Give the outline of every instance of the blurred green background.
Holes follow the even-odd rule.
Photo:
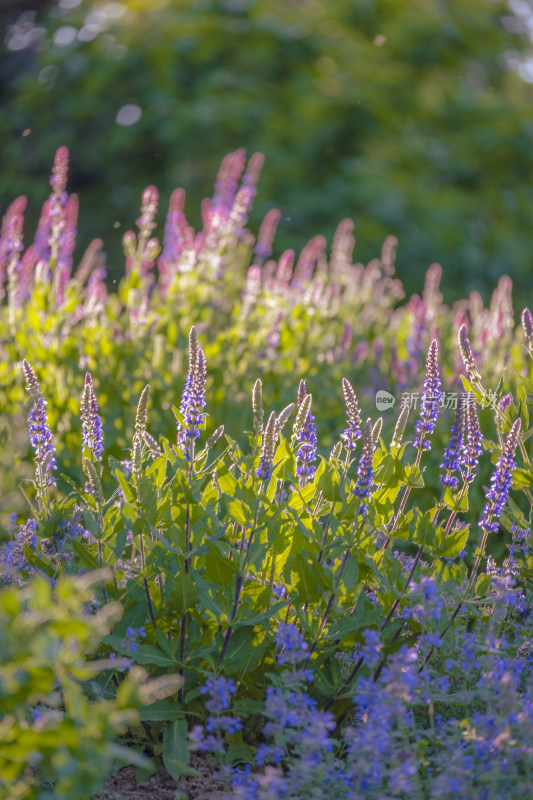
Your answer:
[[[122,273],[121,235],[136,220],[141,190],[151,182],[159,188],[165,207],[172,190],[181,185],[188,191],[187,213],[194,226],[200,224],[199,200],[210,193],[221,157],[238,147],[265,152],[266,161],[251,222],[254,230],[269,207],[280,207],[282,215],[275,252],[301,245],[320,232],[330,239],[337,223],[346,216],[355,219],[356,255],[363,262],[378,254],[387,233],[399,237],[398,269],[409,290],[420,290],[423,273],[434,260],[443,264],[445,297],[449,301],[476,287],[486,296],[500,273],[510,274],[520,292],[532,289],[533,213],[533,95],[530,29],[533,11],[524,0],[219,0],[56,0],[0,0],[1,36],[0,69],[0,211],[17,193],[30,195],[30,233],[49,188],[47,182],[55,148],[64,143],[72,150],[71,190],[81,194],[79,253],[95,235],[104,239],[111,274]]]

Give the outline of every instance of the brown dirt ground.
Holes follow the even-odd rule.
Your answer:
[[[189,764],[192,768],[200,773],[200,777],[185,774],[179,781],[175,781],[165,770],[161,770],[142,783],[136,783],[134,767],[125,767],[110,776],[101,794],[93,798],[93,800],[176,800],[182,798],[189,800],[223,800],[230,795],[228,785],[216,775],[217,768],[212,759],[205,758],[197,754],[191,754]]]

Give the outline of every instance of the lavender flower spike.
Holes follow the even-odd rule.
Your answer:
[[[260,465],[256,472],[257,476],[262,482],[270,479],[272,474],[274,455],[275,436],[276,424],[276,416],[275,412],[271,412],[262,436],[262,447],[260,461]]]
[[[467,325],[463,324],[460,329],[458,336],[461,355],[463,362],[469,377],[473,383],[481,383],[481,377],[477,369],[474,357],[468,337]]]
[[[367,508],[367,501],[371,496],[374,485],[372,479],[373,472],[372,465],[374,453],[373,426],[369,417],[366,421],[363,437],[363,444],[362,451],[357,470],[357,476],[356,483],[353,494],[360,499],[359,515],[362,516],[366,514]]]
[[[482,437],[474,398],[470,391],[466,396],[465,402],[466,406],[466,442],[463,448],[463,458],[462,462],[463,480],[470,483],[474,480],[474,473],[479,461],[479,457],[482,452]]]
[[[196,331],[193,325],[190,332],[189,341],[189,366],[180,406],[180,413],[184,419],[184,423],[178,423],[177,443],[183,451],[187,462],[192,459],[194,439],[200,436],[200,428],[203,424],[206,416],[202,411],[206,404],[205,395],[206,373],[206,363],[204,354],[198,343]]]
[[[442,394],[440,390],[441,383],[439,375],[438,354],[438,343],[435,338],[430,345],[426,361],[426,375],[424,383],[424,390],[421,397],[420,418],[417,422],[415,428],[417,435],[413,445],[421,450],[431,450],[431,443],[426,437],[432,434],[437,420],[440,399]]]
[[[296,459],[297,463],[296,472],[299,477],[301,487],[305,486],[313,477],[316,469],[315,464],[317,456],[317,439],[315,419],[309,410],[306,416],[304,423],[301,429],[298,433],[296,440],[298,449]],[[307,394],[305,382],[303,379],[300,383],[298,394],[298,407],[300,408],[306,397],[311,397]]]
[[[516,466],[514,458],[520,432],[521,422],[519,417],[511,427],[508,434],[500,457],[497,464],[497,468],[491,478],[491,484],[486,496],[487,501],[482,512],[479,524],[484,533],[485,537],[490,533],[495,533],[498,529],[498,524],[512,484],[512,472]]]
[[[445,449],[440,469],[445,471],[440,475],[439,480],[443,485],[456,489],[458,488],[459,478],[452,473],[459,471],[463,463],[465,423],[466,413],[464,399],[465,395],[461,392],[459,399],[449,441]]]
[[[533,356],[533,317],[529,309],[530,308],[525,308],[522,313],[521,318],[522,325],[525,335],[530,355]]]
[[[55,486],[56,482],[51,473],[57,468],[54,456],[55,450],[52,434],[49,428],[45,406],[47,402],[43,397],[39,383],[32,367],[28,361],[24,359],[22,367],[27,389],[33,401],[33,405],[28,418],[30,442],[35,452],[36,475],[38,486],[41,492],[48,486]]]
[[[80,408],[81,414],[83,443],[93,454],[95,460],[101,462],[104,447],[102,423],[99,415],[99,411],[92,380],[90,373],[86,373]]]
[[[342,388],[346,407],[348,422],[348,427],[344,432],[341,437],[344,441],[344,445],[347,450],[354,450],[357,441],[361,436],[361,414],[354,389],[347,379],[343,377],[342,382]]]

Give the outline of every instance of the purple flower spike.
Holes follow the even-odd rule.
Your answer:
[[[83,444],[90,449],[94,456],[95,460],[101,461],[104,447],[102,423],[95,394],[91,374],[87,373],[85,379],[85,383],[81,401],[81,413]]]
[[[206,363],[204,354],[198,343],[196,329],[192,326],[189,337],[189,367],[181,400],[180,411],[184,419],[184,424],[178,423],[177,443],[184,453],[186,461],[191,461],[194,440],[200,436],[200,428],[203,424],[206,416],[202,410],[205,406]]]
[[[458,488],[459,478],[452,473],[459,471],[463,463],[464,453],[464,440],[466,416],[465,402],[464,401],[465,395],[461,393],[458,402],[454,421],[451,431],[450,439],[445,449],[443,459],[439,468],[446,471],[440,476],[439,480],[443,485],[456,489]]]
[[[367,419],[364,430],[362,451],[357,470],[357,475],[356,484],[353,492],[360,500],[359,514],[362,516],[367,512],[367,500],[372,496],[374,485],[372,479],[373,472],[372,466],[374,451],[373,432],[373,428],[371,420]]]
[[[342,380],[342,387],[346,408],[349,426],[344,432],[341,437],[347,450],[354,450],[357,441],[361,436],[361,414],[354,389],[348,380],[344,377]]]
[[[27,360],[24,360],[22,368],[26,383],[26,387],[32,398],[33,404],[28,418],[29,426],[29,438],[35,453],[34,461],[36,465],[36,473],[37,481],[41,490],[48,486],[55,486],[56,482],[51,473],[56,469],[56,462],[54,457],[55,449],[52,434],[48,426],[46,410],[46,401],[42,395],[39,383],[32,367]]]
[[[470,484],[474,479],[474,473],[479,461],[479,457],[482,452],[482,437],[479,424],[475,402],[472,393],[469,392],[466,396],[465,402],[466,406],[466,442],[463,448],[463,479]]]
[[[525,308],[522,313],[521,318],[522,326],[524,331],[530,354],[533,356],[533,317],[529,309],[530,308]]]
[[[315,420],[314,416],[309,411],[304,424],[297,437],[297,445],[298,449],[296,458],[297,464],[296,472],[300,479],[300,485],[305,486],[313,477],[316,469],[315,464],[317,453],[317,438]],[[305,382],[303,379],[300,383],[298,394],[298,407],[300,407],[307,394]]]
[[[256,472],[257,477],[262,481],[270,480],[272,473],[274,457],[274,452],[276,424],[276,417],[275,412],[271,412],[262,436],[262,447],[260,461],[260,465]]]
[[[512,484],[512,472],[516,466],[514,458],[520,432],[521,420],[517,419],[510,428],[496,469],[491,478],[491,484],[486,496],[487,501],[482,512],[479,524],[485,535],[497,532],[499,526],[498,524]]]
[[[468,375],[472,382],[477,383],[481,382],[481,378],[477,368],[471,346],[468,337],[467,325],[463,324],[460,328],[458,336],[459,340],[459,345],[462,359]]]
[[[278,223],[281,217],[281,212],[277,209],[271,209],[266,215],[260,227],[254,252],[256,262],[261,265],[272,253],[272,243],[274,239]]]
[[[56,294],[56,299],[58,306],[64,301],[65,289],[68,283],[72,269],[73,254],[75,250],[79,203],[77,194],[72,194],[67,199],[64,211],[64,227],[58,243],[57,261],[55,278]]]
[[[424,390],[421,398],[420,417],[416,424],[415,429],[417,435],[413,445],[421,450],[431,450],[431,442],[426,437],[433,433],[438,415],[439,405],[441,397],[438,358],[438,343],[435,338],[430,345],[426,361],[426,375],[424,383]]]

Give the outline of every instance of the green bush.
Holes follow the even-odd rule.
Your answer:
[[[139,721],[139,708],[153,700],[154,684],[147,683],[143,669],[131,670],[111,698],[106,696],[105,687],[111,676],[108,672],[118,666],[107,660],[88,661],[87,657],[97,652],[103,640],[123,614],[119,603],[106,604],[95,611],[89,610],[96,599],[95,592],[110,572],[103,570],[81,577],[61,577],[52,587],[47,576],[37,576],[21,587],[14,585],[3,587],[0,595],[0,796],[4,800],[81,800],[89,797],[101,787],[111,768],[118,761],[149,767],[149,761],[139,753],[117,742],[117,737]],[[165,687],[157,686],[157,696],[178,690],[178,676]],[[108,680],[96,685],[99,694],[94,695],[93,680],[102,674],[107,669]]]

